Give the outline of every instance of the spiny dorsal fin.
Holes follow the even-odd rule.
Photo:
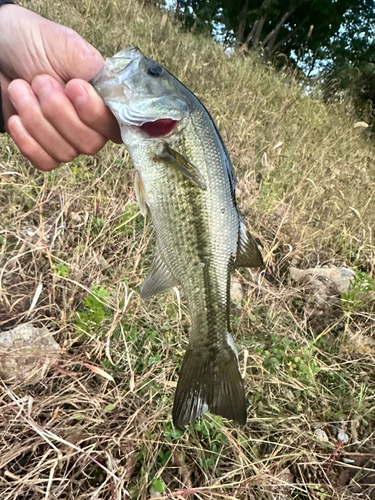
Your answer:
[[[139,209],[144,217],[146,213],[147,195],[141,176],[137,170],[135,172],[134,185],[136,198],[138,206]]]
[[[164,145],[162,154],[154,156],[154,161],[162,162],[166,165],[171,167],[175,169],[191,181],[195,185],[201,189],[206,191],[207,187],[203,177],[199,170],[187,159],[179,153],[173,149],[166,143]]]
[[[244,219],[240,216],[240,222],[237,255],[235,263],[235,267],[263,267],[264,263],[261,254],[257,245],[254,239],[248,229]]]
[[[177,280],[173,277],[171,273],[165,264],[157,248],[154,259],[150,267],[149,271],[141,288],[140,294],[141,298],[146,299],[150,298],[154,296],[165,292],[169,289],[173,287],[178,286]]]

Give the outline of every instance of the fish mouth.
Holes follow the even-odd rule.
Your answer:
[[[168,136],[173,133],[180,133],[185,126],[189,115],[189,109],[186,103],[180,99],[173,96],[142,97],[138,99],[138,96],[133,97],[130,92],[126,103],[123,98],[123,105],[118,107],[118,116],[120,123],[126,126],[136,127],[142,134],[143,138],[155,138]],[[110,99],[106,103],[111,105]]]
[[[139,128],[144,132],[150,137],[154,138],[163,137],[169,135],[175,128],[180,121],[181,120],[174,120],[170,118],[164,118],[154,121],[146,122],[142,124]]]

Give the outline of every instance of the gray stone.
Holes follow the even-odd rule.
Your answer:
[[[38,328],[29,323],[20,325],[10,330],[0,332],[0,376],[5,383],[21,383],[34,384],[41,381],[52,364],[56,363],[60,356],[61,348],[47,328]]]

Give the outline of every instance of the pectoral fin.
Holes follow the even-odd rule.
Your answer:
[[[174,278],[164,262],[159,251],[157,250],[153,261],[150,267],[149,271],[141,288],[140,295],[142,299],[148,299],[154,296],[165,292],[169,289],[178,285],[178,281]]]
[[[154,161],[162,162],[166,165],[171,167],[175,169],[191,181],[196,186],[203,190],[207,189],[204,179],[202,175],[196,167],[187,159],[179,153],[171,148],[167,143],[164,143],[163,151],[161,155],[157,155],[154,157]]]
[[[138,207],[143,216],[145,216],[146,212],[147,194],[141,177],[138,171],[136,169],[135,174],[134,183],[135,193],[137,201]]]
[[[235,267],[263,267],[264,263],[260,252],[257,244],[248,229],[244,219],[240,216],[240,223],[238,244],[237,257],[235,263]]]

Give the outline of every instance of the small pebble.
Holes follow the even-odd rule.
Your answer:
[[[329,440],[329,439],[325,431],[321,429],[318,428],[314,430],[314,434],[316,438],[320,441],[324,442],[328,442]]]
[[[337,439],[345,444],[347,444],[349,440],[349,438],[347,434],[341,429],[339,429],[337,437]]]

